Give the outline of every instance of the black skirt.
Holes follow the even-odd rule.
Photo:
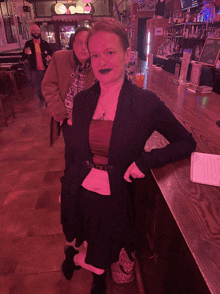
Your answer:
[[[81,187],[77,203],[77,209],[74,209],[75,219],[74,229],[70,227],[67,229],[72,231],[71,235],[74,240],[76,237],[76,247],[79,247],[83,241],[87,241],[88,244],[85,262],[97,268],[106,269],[114,262],[118,261],[120,250],[124,247],[129,255],[134,250],[133,246],[134,240],[134,232],[129,219],[128,207],[123,207],[119,210],[115,208],[114,202],[111,196],[102,195],[85,189]]]

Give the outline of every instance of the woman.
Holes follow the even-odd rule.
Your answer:
[[[63,127],[64,136],[66,145],[66,168],[62,178],[61,219],[65,236],[68,241],[76,240],[76,247],[86,240],[88,245],[86,254],[79,253],[76,249],[72,247],[72,270],[79,265],[93,272],[94,279],[91,293],[105,293],[105,271],[110,265],[118,260],[120,251],[123,247],[130,257],[134,251],[136,239],[131,219],[131,203],[129,193],[129,185],[133,178],[143,178],[150,169],[160,167],[166,164],[189,156],[196,149],[196,143],[189,132],[179,123],[173,115],[154,93],[139,88],[126,79],[125,66],[129,62],[131,49],[124,29],[119,23],[112,19],[106,19],[96,22],[88,36],[88,47],[91,58],[91,63],[97,82],[88,90],[84,91],[76,96],[73,109],[73,125]],[[148,152],[144,152],[144,147],[147,140],[156,129],[170,142],[168,146]]]
[[[90,58],[87,46],[87,38],[89,29],[85,27],[79,27],[76,31],[72,39],[73,45],[73,50],[62,50],[54,52],[53,56],[45,75],[42,84],[42,93],[47,103],[47,107],[52,115],[51,128],[52,133],[51,136],[51,144],[53,144],[59,135],[60,126],[66,118],[68,120],[68,124],[71,124],[71,115],[74,96],[81,91],[91,87],[95,80],[93,72],[90,66]]]

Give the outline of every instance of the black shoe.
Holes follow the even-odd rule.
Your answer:
[[[71,246],[70,246],[66,249],[65,253],[66,257],[64,261],[63,262],[62,267],[62,271],[64,275],[67,280],[70,280],[72,277],[74,270],[78,270],[82,267],[78,266],[76,266],[73,260],[74,256],[79,252],[76,250]]]
[[[107,285],[106,282],[106,273],[105,271],[102,275],[98,275],[94,273],[92,273],[93,275],[93,279],[92,288],[90,294],[106,294]]]

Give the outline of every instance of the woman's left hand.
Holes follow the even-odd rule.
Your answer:
[[[132,179],[131,181],[130,176],[132,176],[134,178],[144,178],[145,176],[146,175],[142,173],[139,169],[135,163],[134,161],[128,168],[124,175],[124,179],[128,182],[132,182]]]

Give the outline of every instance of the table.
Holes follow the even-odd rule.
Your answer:
[[[161,168],[152,170],[152,174],[186,243],[211,293],[216,294],[220,294],[220,187],[209,186],[190,182],[190,158],[169,164]],[[185,85],[176,85],[172,83],[173,75],[165,71],[153,71],[146,71],[144,87],[156,93],[159,98],[163,101],[176,117],[187,129],[193,136],[197,142],[197,147],[196,151],[201,152],[215,154],[220,154],[220,128],[216,125],[216,121],[220,119],[220,95],[213,93],[200,95],[188,91]],[[163,146],[167,143],[165,139],[158,134],[154,133],[145,146],[145,150]]]

